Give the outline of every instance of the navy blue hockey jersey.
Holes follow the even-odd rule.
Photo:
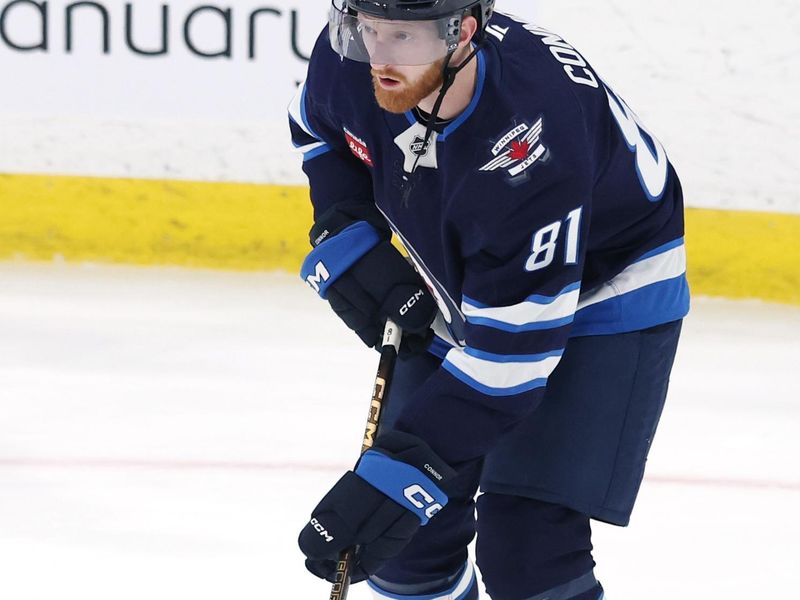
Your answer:
[[[381,109],[374,99],[369,65],[342,59],[332,51],[325,31],[314,48],[307,79],[289,109],[293,143],[302,152],[316,215],[341,202],[375,203],[412,258],[440,306],[434,349],[444,361],[403,414],[397,427],[419,435],[452,464],[485,454],[498,437],[538,403],[570,337],[634,331],[683,318],[689,310],[689,294],[686,280],[682,192],[679,181],[662,146],[615,91],[607,86],[579,52],[556,34],[496,13],[487,28],[487,41],[477,54],[478,74],[475,95],[467,109],[423,147],[425,129],[412,112],[394,115]],[[414,186],[405,202],[403,197],[410,180]]]

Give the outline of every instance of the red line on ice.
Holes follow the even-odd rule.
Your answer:
[[[274,471],[278,470],[299,471],[339,471],[346,470],[350,467],[343,464],[322,464],[282,462],[236,461],[210,460],[137,459],[85,459],[81,458],[71,459],[30,458],[4,459],[0,458],[0,468],[7,467],[53,469],[138,469],[161,470],[228,470],[251,471]]]
[[[161,470],[183,470],[187,471],[216,470],[263,472],[272,471],[323,472],[339,472],[349,469],[350,465],[332,463],[200,460],[134,459],[89,459],[77,458],[73,459],[27,458],[0,458],[0,468],[52,469],[56,470],[71,469],[79,470],[94,469],[120,470],[124,469]],[[654,484],[735,489],[768,490],[773,489],[800,493],[800,481],[763,480],[671,475],[655,475],[646,476],[646,480]]]

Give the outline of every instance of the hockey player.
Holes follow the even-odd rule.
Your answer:
[[[494,0],[333,0],[329,25],[314,49],[306,81],[290,107],[290,128],[310,182],[315,219],[303,277],[366,344],[374,346],[388,316],[406,332],[383,430],[376,443],[318,504],[299,539],[310,572],[331,580],[339,551],[356,546],[354,581],[368,580],[377,598],[476,599],[479,593],[466,548],[477,532],[477,560],[488,592],[494,600],[597,600],[604,593],[593,572],[590,519],[627,526],[665,398],[682,321],[688,310],[681,186],[661,144],[577,50],[557,34],[494,11]],[[392,232],[401,240],[415,268],[389,243]]]

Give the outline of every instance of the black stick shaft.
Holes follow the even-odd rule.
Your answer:
[[[385,327],[380,359],[362,444],[361,455],[373,447],[380,425],[381,417],[386,407],[386,402],[402,335],[402,331],[389,319]],[[346,600],[349,590],[354,549],[348,549],[341,554],[338,561],[336,575],[332,588],[329,600]]]

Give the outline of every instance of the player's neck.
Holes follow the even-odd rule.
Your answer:
[[[474,95],[477,77],[477,58],[473,58],[457,75],[455,81],[445,97],[438,115],[439,120],[452,120],[461,114],[469,105]],[[418,105],[421,110],[429,114],[432,112],[440,91],[440,89],[422,100]],[[468,57],[472,50],[468,45],[463,51],[454,55],[451,64],[458,66]]]

